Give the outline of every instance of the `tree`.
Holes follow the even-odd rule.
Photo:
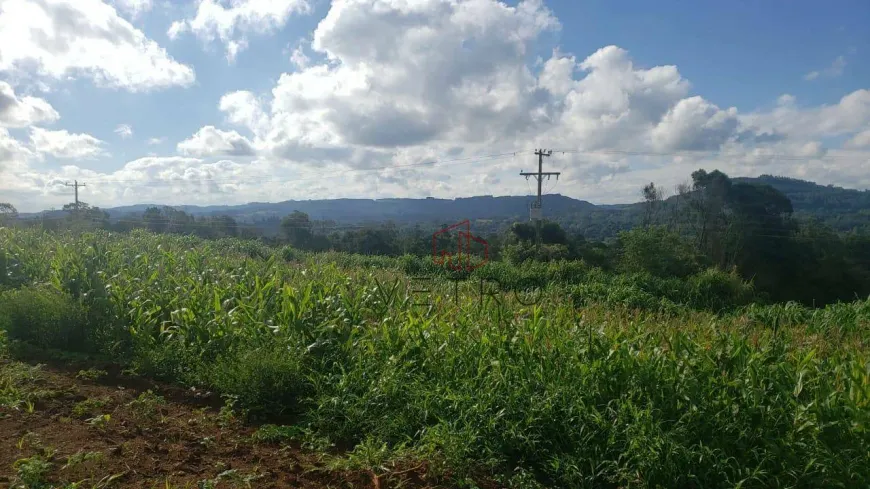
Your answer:
[[[298,211],[294,211],[289,215],[284,217],[281,222],[281,226],[282,232],[291,246],[302,249],[308,247],[312,239],[313,235],[311,229],[312,226],[308,214]]]
[[[63,211],[68,212],[72,214],[77,214],[88,211],[90,209],[90,205],[84,202],[80,201],[79,202],[69,203],[64,205],[62,209]]]
[[[689,207],[694,218],[693,225],[697,242],[697,247],[715,264],[723,268],[727,267],[725,247],[727,228],[726,206],[732,181],[726,175],[718,170],[709,173],[702,169],[692,173],[692,191],[689,197]]]
[[[197,230],[197,234],[204,237],[211,238],[233,237],[238,235],[238,224],[231,216],[225,215],[211,216],[204,219],[200,222],[196,224]]]
[[[536,229],[531,223],[525,222],[515,222],[510,229],[514,241],[525,242],[534,242],[536,238]]]
[[[555,244],[568,245],[568,238],[566,233],[558,223],[550,221],[547,221],[541,224],[541,238],[542,244]]]
[[[768,185],[737,183],[730,187],[727,203],[729,214],[729,231],[725,245],[729,255],[728,261],[736,266],[744,277],[753,277],[756,287],[777,294],[777,290],[799,280],[794,274],[798,259],[794,246],[793,234],[796,228],[789,218],[793,211],[791,203],[785,195]]]
[[[340,244],[343,251],[371,255],[397,255],[400,251],[396,242],[397,238],[394,230],[388,227],[366,227],[366,228],[346,232],[341,238]]]
[[[8,222],[17,219],[18,215],[17,209],[13,205],[9,203],[0,202],[0,225],[4,225]]]
[[[661,207],[663,198],[663,190],[655,186],[656,185],[652,182],[642,188],[642,195],[644,199],[644,211],[643,226],[646,227],[651,225],[656,222],[657,215]]]
[[[91,206],[85,202],[80,201],[76,203],[68,203],[63,206],[62,210],[68,212],[67,221],[67,226],[73,226],[78,229],[85,227],[90,228],[105,228],[109,227],[109,217],[108,213],[95,206]]]
[[[621,255],[619,261],[620,270],[627,273],[646,272],[659,277],[685,277],[699,270],[699,265],[692,244],[679,235],[661,226],[653,226],[646,228],[637,228],[620,234]]]

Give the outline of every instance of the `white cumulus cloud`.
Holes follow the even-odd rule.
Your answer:
[[[165,50],[119,15],[113,6],[99,0],[3,0],[0,5],[0,71],[32,71],[37,75],[55,79],[70,77],[88,77],[101,85],[120,88],[135,92],[175,86],[187,86],[193,83],[195,77],[193,69],[173,59]]]
[[[203,157],[210,156],[250,156],[254,155],[254,149],[250,141],[235,131],[223,131],[211,126],[205,126],[199,130],[190,138],[181,142],[176,146],[179,153],[189,156]]]
[[[104,154],[102,146],[102,141],[88,134],[77,134],[62,130],[52,131],[32,126],[30,136],[31,145],[36,152],[53,156],[59,158],[73,159],[78,158],[90,158]]]
[[[34,124],[56,122],[60,117],[57,111],[46,101],[40,98],[25,96],[21,97],[16,94],[12,86],[8,82],[0,81],[0,127],[25,127]]]
[[[179,155],[133,159],[114,171],[98,172],[73,165],[38,172],[29,165],[47,144],[25,144],[0,132],[0,164],[12,169],[0,176],[0,189],[38,207],[67,196],[55,193],[55,183],[76,178],[94,182],[88,202],[103,206],[146,202],[206,204],[339,197],[445,197],[532,193],[518,173],[538,167],[532,149],[553,148],[544,170],[563,172],[559,180],[545,182],[544,192],[558,192],[595,202],[610,203],[636,201],[640,187],[652,181],[669,189],[698,169],[719,169],[733,176],[780,174],[851,187],[870,188],[870,134],[870,89],[858,89],[824,105],[807,105],[788,93],[769,101],[773,108],[729,107],[696,91],[675,64],[643,65],[618,45],[573,54],[558,47],[536,61],[542,42],[562,26],[541,0],[502,2],[495,0],[335,0],[283,74],[267,90],[242,89],[226,93],[216,102],[223,120],[209,121],[175,148]],[[218,41],[231,54],[244,48],[250,35],[271,31],[253,25],[284,26],[288,2],[205,1],[193,5],[190,18],[175,24],[173,34],[189,31],[205,40]],[[252,13],[278,12],[271,17]]]
[[[174,39],[186,32],[191,32],[203,42],[210,43],[219,40],[225,47],[227,59],[232,62],[240,52],[247,48],[249,35],[254,34],[260,35],[270,33],[284,26],[293,14],[310,12],[311,6],[307,0],[234,0],[230,1],[218,0],[199,0],[194,17],[173,22],[168,31],[169,38]]]

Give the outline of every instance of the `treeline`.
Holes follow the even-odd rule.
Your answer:
[[[698,170],[691,175],[691,182],[679,187],[677,198],[663,206],[662,192],[651,183],[644,188],[645,209],[644,226],[621,234],[619,242],[619,264],[624,269],[642,269],[659,276],[683,276],[705,267],[733,270],[752,282],[757,290],[775,302],[795,301],[810,305],[821,305],[842,300],[847,301],[870,296],[870,235],[855,232],[838,234],[820,222],[795,219],[792,203],[783,193],[766,184],[735,182],[722,172]]]
[[[759,296],[771,302],[796,301],[812,307],[870,296],[870,235],[861,232],[838,233],[818,221],[797,219],[791,200],[770,185],[731,179],[722,172],[698,170],[670,199],[653,182],[642,189],[643,200],[639,224],[608,242],[589,240],[573,229],[566,229],[555,222],[543,221],[539,235],[531,222],[514,222],[510,226],[482,220],[471,222],[471,233],[487,242],[490,260],[514,263],[580,260],[605,271],[632,274],[641,273],[664,279],[685,279],[709,269],[723,270],[751,282]],[[81,203],[65,205],[66,218],[18,221],[51,229],[104,229],[122,232],[143,228],[153,232],[192,235],[210,239],[236,237],[260,240],[263,244],[314,252],[335,251],[364,255],[432,257],[433,235],[437,233],[436,249],[455,249],[459,230],[446,230],[453,224],[401,226],[391,222],[350,225],[310,219],[306,213],[295,211],[281,219],[276,234],[272,221],[261,226],[237,222],[232,217],[218,215],[197,217],[171,207],[151,207],[139,215],[113,220],[101,209]],[[13,206],[0,204],[0,219],[11,223],[16,215]]]

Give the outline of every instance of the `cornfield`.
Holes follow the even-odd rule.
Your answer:
[[[797,305],[762,305],[751,301],[751,286],[709,274],[684,281],[656,281],[640,277],[612,276],[577,263],[547,264],[535,270],[493,263],[456,282],[412,256],[395,259],[278,250],[239,240],[207,241],[191,237],[133,233],[56,234],[33,230],[0,229],[0,326],[12,341],[106,357],[148,376],[222,393],[253,416],[295,425],[313,447],[344,446],[352,454],[425,460],[430,469],[467,485],[483,474],[507,487],[867,487],[870,483],[870,369],[867,352],[870,299],[813,311]],[[499,290],[483,290],[498,278]],[[529,301],[527,286],[539,287]]]

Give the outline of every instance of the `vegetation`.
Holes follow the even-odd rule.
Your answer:
[[[122,234],[99,230],[80,233],[0,228],[3,290],[0,294],[0,325],[13,352],[23,344],[98,353],[147,376],[223,394],[234,412],[279,423],[257,431],[256,440],[299,438],[313,448],[347,447],[346,464],[378,466],[391,459],[426,461],[427,470],[464,485],[483,478],[510,487],[864,487],[870,484],[870,358],[867,353],[870,300],[832,303],[822,309],[792,303],[775,303],[744,276],[745,261],[715,243],[741,243],[738,249],[753,249],[709,200],[699,200],[698,215],[706,216],[708,239],[699,242],[666,226],[628,233],[606,268],[582,260],[496,261],[472,271],[452,272],[414,255],[391,257],[275,248],[231,237],[213,240],[141,230]],[[745,212],[771,195],[743,188],[725,201],[725,216],[741,216],[741,223],[777,216]],[[38,484],[48,467],[36,459],[16,465],[16,483]],[[82,411],[97,431],[117,429],[116,420],[90,405]],[[659,241],[662,263],[653,263],[643,248]],[[134,406],[157,406],[162,400],[146,393]]]
[[[571,227],[544,221],[539,232],[528,222],[474,224],[474,233],[485,239],[490,261],[473,269],[453,269],[432,261],[433,247],[451,251],[462,235],[443,222],[431,230],[387,224],[341,227],[296,210],[274,224],[279,233],[267,237],[227,216],[196,216],[168,207],[149,207],[136,219],[112,221],[105,212],[82,203],[66,207],[66,220],[33,227],[16,224],[14,207],[0,205],[0,348],[14,352],[32,347],[97,356],[148,377],[218,394],[225,399],[219,424],[228,430],[244,419],[268,422],[245,438],[255,443],[287,443],[293,439],[324,453],[347,447],[331,466],[370,471],[377,482],[379,467],[422,461],[428,471],[465,487],[481,481],[512,487],[861,487],[870,485],[870,356],[870,234],[837,232],[824,224],[799,217],[813,197],[804,193],[796,205],[773,185],[803,186],[777,178],[763,184],[700,170],[670,198],[652,182],[641,190],[644,202],[628,213],[635,224],[617,229],[614,241],[592,241]],[[27,392],[22,386],[31,370],[14,367],[0,377],[0,408],[32,411],[52,393]],[[120,421],[108,413],[110,398],[79,399],[69,412],[96,433],[110,433]],[[149,390],[124,405],[134,419],[164,424],[168,400]],[[36,454],[15,464],[15,484],[38,488],[54,459]],[[79,380],[96,381],[109,373],[91,367],[78,371]],[[204,481],[216,487],[225,478]]]
[[[556,222],[544,221],[539,244],[535,227],[527,222],[500,223],[476,219],[473,234],[487,242],[490,260],[510,263],[576,261],[611,272],[642,273],[665,279],[684,278],[711,268],[733,273],[754,286],[756,299],[771,302],[795,301],[808,306],[820,306],[870,296],[870,233],[857,232],[839,233],[819,221],[799,218],[809,205],[822,205],[808,182],[770,177],[755,179],[732,179],[719,171],[692,173],[690,182],[680,187],[676,195],[666,199],[664,190],[652,183],[642,188],[643,203],[626,210],[633,217],[614,231],[615,239],[606,242],[590,240],[569,221],[564,227]],[[420,225],[402,227],[391,222],[351,226],[311,219],[307,213],[296,210],[274,224],[279,233],[271,235],[262,227],[240,224],[228,215],[196,216],[168,207],[149,207],[138,217],[112,221],[105,212],[81,202],[76,208],[72,203],[65,221],[29,221],[32,225],[46,229],[102,229],[126,232],[135,229],[216,239],[239,237],[251,239],[246,252],[262,258],[274,253],[268,247],[283,247],[282,257],[302,256],[303,252],[338,252],[386,257],[415,256],[423,260],[432,260],[434,232],[436,249],[455,249],[459,235],[444,221],[426,230]],[[848,212],[859,212],[853,207],[864,202],[866,192],[820,187],[843,198],[831,201]],[[795,206],[775,185],[783,188],[800,199]],[[557,199],[556,206],[568,213],[575,207]],[[509,198],[488,199],[509,209]],[[342,260],[340,253],[329,257]]]

